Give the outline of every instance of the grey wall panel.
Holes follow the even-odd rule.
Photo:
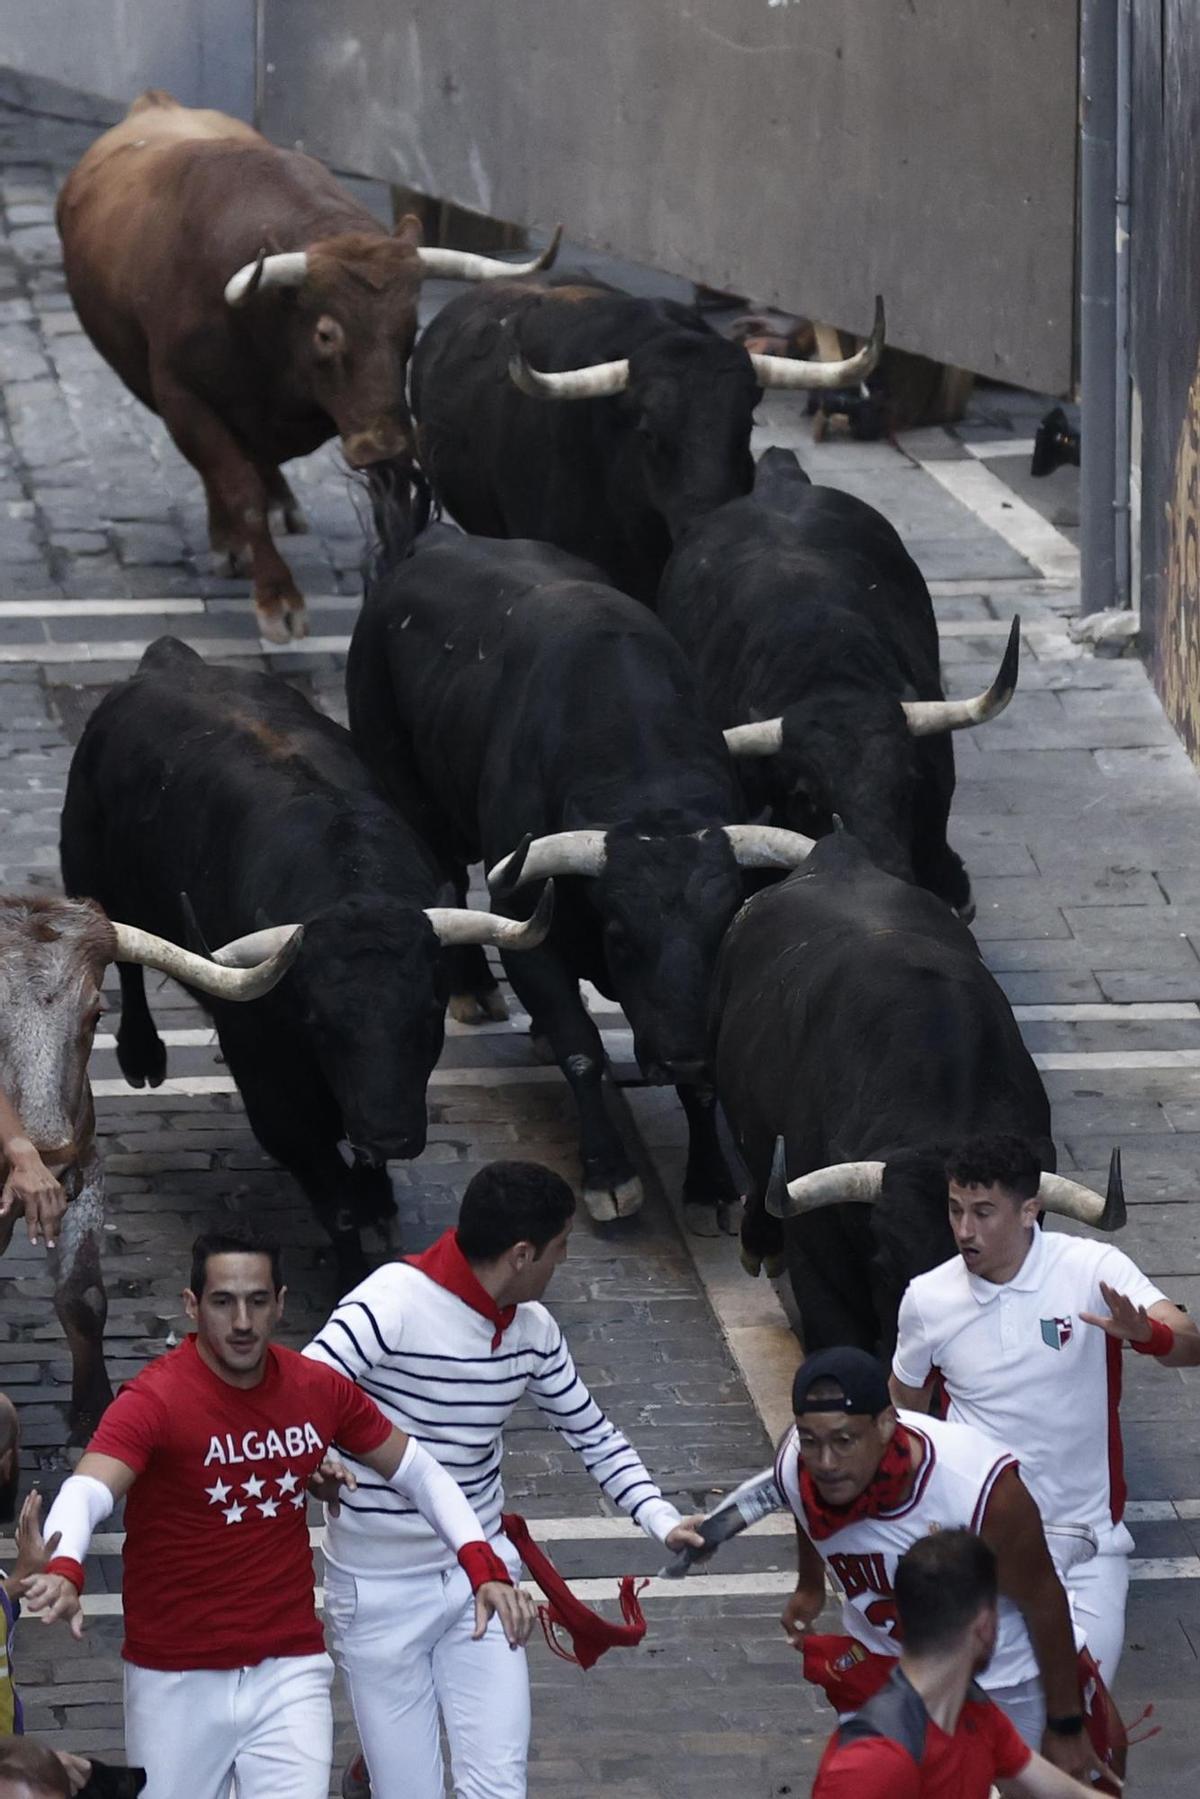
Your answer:
[[[1075,0],[339,0],[264,0],[263,129],[329,159],[522,224],[564,221],[570,234],[602,249],[854,329],[867,327],[874,291],[885,292],[893,343],[1015,381],[1059,392],[1071,381],[1077,26]]]
[[[1134,0],[1133,185],[1133,311],[1131,335],[1133,378],[1140,397],[1142,498],[1141,595],[1143,634],[1156,687],[1191,756],[1200,762],[1200,181],[1200,45],[1194,0]]]
[[[47,77],[73,88],[124,103],[148,86],[166,87],[185,103],[214,106],[249,119],[254,111],[256,0],[0,0],[0,62],[26,73]]]

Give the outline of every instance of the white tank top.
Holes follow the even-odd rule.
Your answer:
[[[962,1527],[978,1531],[994,1486],[1004,1470],[1018,1466],[1015,1458],[999,1444],[974,1428],[901,1411],[898,1418],[924,1450],[911,1496],[899,1510],[863,1519],[813,1543],[843,1592],[843,1624],[846,1631],[873,1653],[898,1657],[902,1647],[895,1634],[894,1575],[899,1558],[914,1542],[936,1530]],[[997,1645],[990,1666],[977,1679],[985,1689],[1008,1688],[1038,1676],[1038,1666],[1021,1613],[1009,1599],[1000,1598]],[[800,1523],[807,1528],[808,1518],[800,1492],[796,1429],[793,1424],[780,1443],[775,1468],[777,1483]]]

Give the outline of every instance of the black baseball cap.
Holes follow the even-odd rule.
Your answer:
[[[875,1417],[892,1405],[886,1374],[880,1362],[865,1351],[854,1347],[835,1347],[818,1352],[806,1358],[795,1374],[792,1392],[793,1415],[814,1411],[833,1411]],[[840,1395],[813,1399],[809,1397],[812,1388],[822,1382],[836,1383],[841,1390]]]

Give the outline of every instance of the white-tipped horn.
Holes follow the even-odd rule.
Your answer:
[[[760,384],[765,388],[784,390],[836,389],[855,384],[874,370],[883,351],[885,338],[885,318],[882,297],[876,296],[873,329],[867,343],[849,359],[828,362],[810,361],[752,353],[750,358]]]
[[[802,865],[815,846],[814,839],[786,829],[765,825],[732,825],[722,827],[740,868],[795,868]]]
[[[533,369],[519,351],[514,351],[509,360],[509,376],[518,389],[529,397],[551,400],[576,400],[613,396],[621,393],[627,388],[629,380],[629,360],[624,359],[558,372],[544,372]]]
[[[213,951],[210,959],[222,967],[244,969],[257,967],[288,945],[301,927],[294,924],[264,928],[231,941]]]
[[[443,947],[496,944],[503,949],[517,951],[534,949],[544,941],[552,923],[554,904],[554,882],[548,880],[531,919],[521,921],[493,913],[462,908],[426,908],[426,914]]]
[[[1020,619],[1014,616],[1001,666],[994,681],[983,693],[968,699],[951,701],[904,701],[902,705],[910,734],[917,737],[969,728],[986,722],[1000,714],[1010,702],[1017,685],[1020,648]]]
[[[1085,1185],[1055,1174],[1042,1174],[1036,1199],[1043,1210],[1066,1216],[1106,1232],[1119,1230],[1125,1225],[1127,1217],[1119,1148],[1115,1148],[1111,1156],[1106,1196],[1102,1196]]]
[[[885,1164],[879,1160],[835,1164],[813,1171],[783,1185],[774,1168],[765,1201],[767,1210],[778,1218],[794,1218],[828,1206],[850,1202],[875,1203],[881,1196]]]
[[[723,734],[727,747],[734,757],[765,757],[777,753],[782,746],[783,732],[783,721],[781,717],[771,719],[755,721],[726,729]]]
[[[418,246],[417,253],[427,275],[475,281],[506,278],[513,279],[525,277],[551,267],[556,259],[562,236],[562,225],[558,224],[547,247],[537,257],[521,262],[510,262],[472,253],[434,247]]]
[[[295,959],[301,944],[304,929],[300,926],[287,927],[286,940],[270,955],[253,967],[229,967],[187,950],[157,935],[114,921],[113,928],[116,939],[115,960],[154,968],[211,996],[234,1001],[246,1001],[259,997],[276,985]]]
[[[531,840],[503,858],[487,874],[488,889],[495,894],[507,894],[530,882],[557,876],[596,876],[603,870],[606,856],[606,833],[595,828],[563,832]]]
[[[245,305],[258,292],[273,288],[300,287],[306,279],[308,263],[307,252],[300,251],[266,255],[261,253],[257,259],[238,270],[225,285],[224,296],[227,304],[235,308]]]

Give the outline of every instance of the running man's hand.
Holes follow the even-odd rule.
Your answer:
[[[1102,1329],[1107,1335],[1121,1341],[1148,1342],[1152,1335],[1152,1324],[1145,1306],[1135,1306],[1128,1297],[1102,1281],[1100,1285],[1102,1294],[1110,1309],[1110,1315],[1103,1316],[1086,1313],[1080,1313],[1082,1321]]]
[[[56,1531],[48,1543],[44,1540],[41,1527],[42,1495],[36,1489],[27,1495],[19,1516],[16,1529],[17,1554],[12,1579],[24,1582],[26,1577],[42,1574],[58,1548],[61,1533]]]
[[[92,1764],[85,1758],[62,1751],[53,1751],[66,1772],[72,1796],[79,1794],[91,1778]]]
[[[357,1487],[357,1480],[353,1473],[335,1455],[327,1455],[308,1483],[307,1491],[312,1497],[327,1505],[330,1517],[336,1518],[340,1511],[340,1496],[343,1489],[348,1492],[354,1492]]]
[[[1054,1767],[1078,1781],[1086,1788],[1091,1789],[1096,1780],[1114,1782],[1116,1778],[1098,1759],[1086,1730],[1065,1735],[1046,1729],[1041,1744],[1041,1756]],[[1121,1783],[1117,1782],[1118,1792]]]
[[[816,1590],[800,1587],[787,1599],[781,1618],[781,1625],[795,1650],[802,1651],[805,1637],[810,1627],[820,1614],[825,1602],[824,1586]]]
[[[67,1205],[67,1198],[59,1183],[46,1167],[33,1143],[28,1138],[16,1137],[8,1142],[9,1172],[0,1197],[0,1218],[6,1217],[17,1206],[24,1212],[31,1244],[36,1244],[40,1233],[48,1249],[54,1249],[60,1224]]]
[[[83,1614],[80,1595],[73,1583],[65,1575],[44,1573],[30,1578],[21,1602],[24,1611],[41,1619],[44,1624],[51,1624],[61,1619],[69,1622],[72,1634],[79,1641],[83,1637]]]
[[[707,1545],[696,1527],[704,1521],[705,1513],[691,1515],[685,1518],[669,1532],[664,1541],[665,1547],[676,1553],[680,1553],[687,1548],[705,1549]],[[714,1553],[716,1545],[709,1552]]]
[[[502,1581],[489,1581],[480,1586],[475,1594],[475,1629],[471,1640],[480,1640],[485,1633],[490,1616],[494,1614],[499,1619],[510,1647],[514,1650],[527,1642],[537,1618],[537,1609],[532,1599],[519,1588]]]

